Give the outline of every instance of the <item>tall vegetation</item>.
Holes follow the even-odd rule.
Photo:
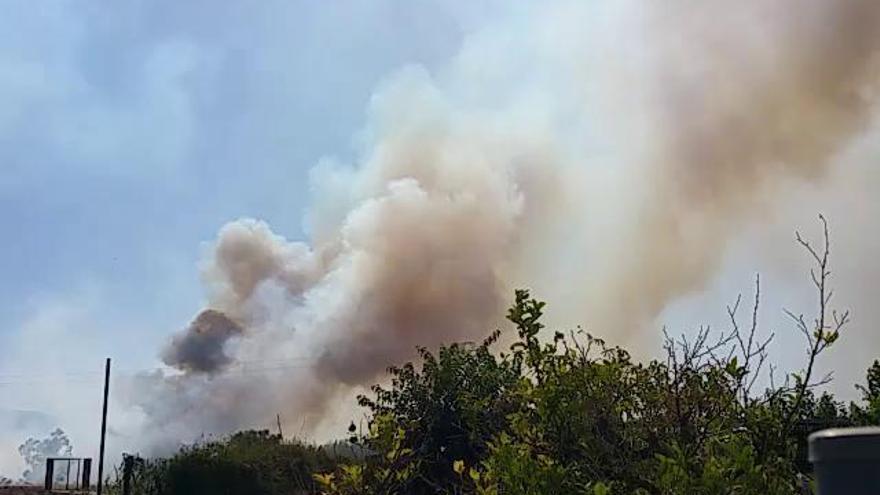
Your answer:
[[[497,332],[480,344],[452,344],[434,353],[421,349],[422,364],[391,368],[391,386],[375,386],[373,396],[359,399],[369,412],[369,422],[351,438],[371,453],[363,462],[342,466],[332,472],[316,475],[326,494],[451,493],[504,494],[796,494],[807,488],[809,468],[804,452],[807,433],[825,427],[877,422],[880,397],[880,363],[874,362],[862,391],[862,402],[847,406],[817,389],[831,378],[815,376],[817,359],[838,340],[850,316],[832,308],[827,225],[822,217],[824,239],[818,248],[798,235],[797,240],[816,265],[810,274],[818,302],[813,316],[787,312],[803,338],[806,360],[803,368],[778,381],[766,351],[774,335],[761,335],[758,326],[760,279],[756,280],[754,302],[745,325],[740,320],[741,299],[728,308],[731,330],[714,334],[704,327],[694,337],[665,338],[665,358],[642,363],[633,360],[629,353],[585,332],[555,333],[549,338],[541,320],[546,305],[520,290],[507,318],[516,327],[517,337],[505,352],[492,352],[500,337]]]
[[[317,487],[312,475],[317,471],[332,469],[336,464],[330,450],[306,445],[296,441],[285,441],[278,435],[271,434],[267,431],[244,431],[225,439],[199,443],[185,447],[172,457],[156,459],[142,459],[138,457],[129,457],[119,466],[116,478],[109,486],[108,493],[115,495],[123,493],[124,478],[123,474],[128,463],[130,493],[140,495],[228,494],[269,495],[284,494],[289,495],[314,493]]]

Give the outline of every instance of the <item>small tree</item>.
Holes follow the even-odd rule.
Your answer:
[[[19,446],[18,450],[24,462],[26,467],[22,475],[22,480],[28,483],[37,483],[42,481],[47,458],[52,457],[70,456],[72,452],[72,446],[68,438],[62,429],[58,428],[50,433],[48,437],[42,439],[30,438]]]

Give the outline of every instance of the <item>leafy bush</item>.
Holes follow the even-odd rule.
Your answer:
[[[738,317],[739,301],[728,309],[732,330],[713,336],[706,327],[690,340],[665,337],[665,358],[639,364],[625,351],[583,332],[556,333],[549,342],[538,337],[546,333],[541,320],[545,304],[530,297],[528,291],[519,291],[507,317],[516,327],[517,337],[507,352],[494,353],[498,332],[479,345],[457,344],[440,348],[436,355],[423,349],[420,369],[411,363],[391,370],[391,387],[373,387],[374,397],[359,400],[372,413],[368,428],[353,438],[372,453],[359,462],[316,476],[326,494],[388,494],[465,493],[518,495],[547,494],[800,494],[810,469],[805,456],[807,434],[824,427],[873,423],[880,419],[880,362],[870,368],[861,404],[843,405],[827,393],[816,396],[816,387],[828,381],[814,377],[814,366],[821,353],[837,341],[850,316],[830,309],[827,226],[824,249],[817,250],[798,235],[798,240],[817,264],[812,277],[820,303],[810,325],[803,315],[788,314],[804,337],[807,364],[780,384],[773,383],[762,392],[752,391],[764,371],[771,336],[760,337],[757,326],[761,280],[757,281],[750,326],[741,326]]]
[[[285,441],[278,435],[271,434],[267,431],[246,431],[235,434],[227,439],[197,444],[185,447],[172,457],[165,459],[149,459],[131,458],[120,466],[117,480],[108,488],[108,493],[117,494],[122,493],[122,474],[126,462],[132,463],[132,494],[143,495],[221,494],[262,495],[313,493],[316,487],[311,475],[315,472],[332,469],[336,463],[325,450],[293,441]]]

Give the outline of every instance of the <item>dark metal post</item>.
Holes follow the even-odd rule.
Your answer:
[[[84,490],[90,490],[90,478],[92,458],[87,458],[83,460],[82,477],[82,483],[81,485]]]
[[[103,402],[103,406],[100,443],[98,466],[97,495],[102,495],[103,477],[103,471],[105,447],[106,426],[108,406],[109,386],[111,359],[107,357],[105,365],[105,376]]]
[[[45,488],[47,491],[52,489],[54,472],[54,459],[48,458],[46,461],[45,486]]]

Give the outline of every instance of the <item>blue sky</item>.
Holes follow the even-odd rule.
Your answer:
[[[140,351],[124,353],[134,365],[154,362],[156,345],[198,310],[201,295],[196,265],[203,241],[210,241],[224,222],[244,216],[263,218],[288,237],[303,238],[302,220],[308,199],[308,171],[323,155],[348,156],[373,89],[393,70],[412,63],[432,67],[456,52],[464,33],[478,25],[491,9],[486,5],[461,8],[430,1],[270,2],[150,1],[74,3],[76,2],[6,2],[0,26],[0,230],[5,233],[0,252],[0,339],[9,339],[47,306],[80,305],[83,297],[96,301],[88,320],[108,330],[93,342],[114,349],[138,340]]]

